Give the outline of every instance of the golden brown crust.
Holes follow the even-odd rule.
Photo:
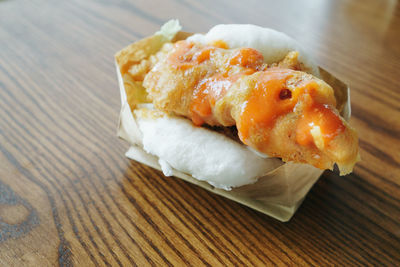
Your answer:
[[[127,97],[128,102],[132,111],[137,104],[150,102],[145,89],[142,84],[145,77],[154,65],[162,59],[171,48],[172,44],[168,42],[161,35],[155,35],[141,40],[128,46],[117,53],[116,52],[115,58],[122,76]]]

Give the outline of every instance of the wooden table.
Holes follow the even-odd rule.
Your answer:
[[[0,1],[0,266],[10,266],[163,265],[367,265],[400,265],[400,6],[397,1],[278,1],[185,1],[26,1]],[[262,214],[177,179],[164,177],[162,173],[123,157],[128,145],[115,136],[120,106],[119,92],[114,67],[114,53],[130,43],[155,32],[161,24],[171,18],[179,18],[187,32],[204,32],[218,23],[251,23],[274,28],[293,36],[311,51],[319,64],[350,84],[353,110],[352,123],[359,131],[362,160],[352,174],[342,178],[328,170],[313,188],[293,219],[288,223],[282,223]]]

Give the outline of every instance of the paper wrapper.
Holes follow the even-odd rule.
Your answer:
[[[284,222],[289,221],[303,201],[308,192],[321,175],[323,171],[310,165],[288,162],[274,169],[259,179],[256,183],[234,188],[229,191],[216,188],[206,182],[198,180],[187,174],[174,169],[173,176],[199,186],[207,190],[247,206]],[[125,155],[129,158],[159,170],[162,169],[158,162],[158,158],[145,152],[142,148],[141,133],[132,113],[135,105],[141,101],[143,89],[140,80],[133,80],[125,76],[127,69],[121,70],[119,66],[131,67],[159,51],[164,43],[186,39],[191,33],[180,32],[180,25],[173,21],[168,25],[164,25],[162,29],[154,35],[141,40],[130,45],[116,54],[116,64],[122,104],[118,128],[118,136],[129,142],[131,146]],[[348,120],[350,116],[350,95],[349,88],[342,82],[320,67],[321,78],[333,87],[337,101],[342,117]]]

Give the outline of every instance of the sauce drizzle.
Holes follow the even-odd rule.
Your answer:
[[[268,145],[268,132],[274,125],[277,118],[293,111],[300,100],[303,108],[295,130],[297,144],[304,146],[315,145],[314,139],[311,132],[314,127],[319,127],[320,134],[325,144],[346,128],[338,114],[335,113],[333,106],[317,102],[315,96],[317,83],[313,80],[300,82],[295,88],[289,89],[286,82],[294,75],[295,71],[290,69],[272,68],[267,69],[267,65],[263,63],[263,55],[255,49],[247,48],[241,48],[232,52],[223,71],[218,70],[215,74],[204,77],[197,82],[190,105],[191,118],[194,124],[199,126],[213,121],[213,108],[218,100],[222,98],[233,84],[244,75],[250,75],[256,72],[260,73],[254,87],[243,104],[237,124],[240,139],[249,146],[252,141],[252,136],[257,135],[257,143]],[[212,54],[218,49],[229,49],[224,41],[217,41],[210,45],[196,47],[193,43],[186,41],[180,41],[175,44],[175,50],[168,58],[170,64],[176,68],[183,70],[187,70],[199,64],[203,64],[213,60]],[[235,68],[234,72],[230,71]]]

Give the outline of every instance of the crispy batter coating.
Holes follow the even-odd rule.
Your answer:
[[[338,113],[333,89],[325,82],[307,73],[300,71],[304,68],[297,59],[298,53],[294,51],[289,53],[282,61],[269,66],[263,63],[262,55],[255,50],[246,48],[236,49],[228,49],[220,45],[204,45],[185,42],[180,42],[157,62],[144,79],[143,85],[156,108],[189,118],[197,125],[207,124],[213,126],[236,126],[242,142],[270,156],[279,157],[284,161],[291,161],[311,164],[320,169],[332,169],[336,162],[342,175],[351,172],[355,163],[358,159],[358,135]]]

